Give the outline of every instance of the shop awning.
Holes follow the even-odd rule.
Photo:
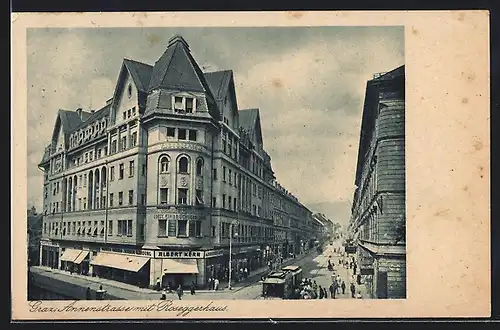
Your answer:
[[[89,252],[88,250],[83,250],[85,251],[82,251],[74,261],[75,264],[79,264],[88,256]]]
[[[137,272],[151,259],[145,257],[125,255],[123,254],[118,254],[99,252],[89,263],[96,266],[109,267],[133,272]]]
[[[163,259],[163,268],[164,274],[198,274],[199,272],[196,259]]]
[[[70,262],[74,262],[80,254],[82,251],[83,250],[78,250],[66,248],[64,252],[60,259],[62,261]]]

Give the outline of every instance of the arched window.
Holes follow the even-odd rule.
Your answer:
[[[178,172],[181,173],[188,173],[188,158],[185,156],[183,156],[179,158],[178,163]]]
[[[169,171],[169,160],[167,156],[163,156],[160,160],[160,173],[165,173]]]
[[[204,163],[202,158],[200,158],[197,160],[196,167],[196,175],[201,176],[203,175],[203,165]]]

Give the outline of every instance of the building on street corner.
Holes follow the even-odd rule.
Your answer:
[[[204,286],[208,278],[226,279],[228,273],[229,245],[231,241],[233,256],[233,274],[246,267],[251,271],[279,257],[303,253],[307,242],[315,235],[311,211],[276,181],[269,154],[265,151],[261,127],[261,111],[257,109],[238,109],[233,71],[203,72],[191,54],[189,46],[181,36],[173,36],[162,56],[152,65],[125,58],[119,71],[115,88],[105,106],[100,109],[59,110],[54,124],[52,136],[39,167],[44,173],[44,210],[40,260],[41,265],[86,275],[106,278],[146,287],[160,284]]]
[[[356,187],[352,205],[352,213],[349,228],[350,236],[357,245],[356,256],[361,276],[373,298],[406,298],[406,263],[405,230],[406,226],[405,205],[405,76],[404,65],[386,73],[376,75],[367,84],[362,119],[355,183]]]

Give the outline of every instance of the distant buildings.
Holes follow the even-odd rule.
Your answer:
[[[371,294],[375,298],[406,298],[405,199],[405,74],[404,65],[389,72],[377,75],[367,83],[362,119],[360,140],[355,181],[356,188],[353,199],[352,214],[349,227],[350,235],[357,244],[357,263]]]
[[[40,242],[42,235],[42,221],[43,215],[37,213],[35,208],[33,207],[27,211],[27,233],[28,241],[27,239],[28,249],[28,265],[38,265],[39,261]]]
[[[260,109],[238,109],[232,70],[203,73],[193,58],[188,45],[182,37],[174,36],[163,54],[153,66],[128,59],[123,60],[112,96],[102,109],[87,111],[82,109],[59,111],[53,127],[53,133],[39,166],[44,172],[44,216],[40,260],[43,265],[84,274],[90,274],[143,286],[154,285],[159,281],[176,285],[205,284],[208,278],[228,278],[229,245],[232,240],[233,271],[246,267],[254,269],[279,256],[300,253],[315,234],[311,212],[275,180],[270,157],[264,149]]]

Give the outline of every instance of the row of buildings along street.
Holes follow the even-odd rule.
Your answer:
[[[346,292],[336,292],[336,298],[351,298],[350,285],[364,298],[402,298],[406,295],[405,260],[404,80],[404,66],[376,77],[367,84],[355,181],[356,188],[353,200],[349,228],[343,228],[326,214],[313,212],[276,180],[271,157],[265,150],[261,126],[262,120],[269,120],[258,108],[240,109],[237,102],[233,70],[203,72],[191,53],[189,45],[183,37],[177,35],[171,38],[162,56],[152,65],[129,59],[123,60],[115,87],[103,108],[92,110],[87,109],[59,110],[39,168],[44,173],[42,213],[31,211],[29,237],[40,236],[39,243],[30,241],[30,280],[33,300],[41,297],[33,292],[51,289],[56,290],[45,296],[57,299],[82,298],[87,287],[94,293],[103,285],[109,299],[158,299],[162,288],[194,290],[197,294],[185,295],[185,299],[260,299],[262,295],[262,276],[287,265],[297,265],[302,268],[304,277],[313,280],[324,289],[332,286],[332,273],[337,274],[348,288]],[[327,268],[327,263],[334,263],[334,272]]]

